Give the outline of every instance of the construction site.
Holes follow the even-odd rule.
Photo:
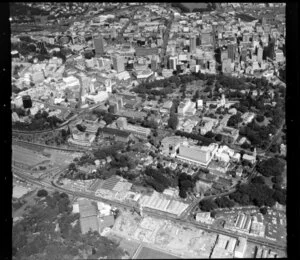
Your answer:
[[[165,254],[170,254],[182,258],[209,258],[213,249],[217,239],[217,235],[199,229],[182,226],[171,221],[158,219],[146,216],[142,219],[139,215],[128,212],[123,212],[117,219],[113,227],[107,235],[110,236],[117,236],[141,243],[149,246],[157,251],[161,251]]]

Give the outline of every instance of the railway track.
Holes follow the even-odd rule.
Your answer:
[[[88,149],[72,148],[63,148],[59,147],[51,146],[40,144],[34,143],[18,140],[12,140],[12,144],[17,144],[30,146],[35,147],[41,147],[43,148],[57,150],[69,152],[86,152],[87,150]]]

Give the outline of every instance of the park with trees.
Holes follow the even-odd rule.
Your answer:
[[[275,176],[279,176],[283,173],[285,166],[285,165],[284,161],[278,158],[274,157],[273,157],[259,163],[257,166],[257,171],[261,174],[266,177]]]
[[[55,116],[49,116],[49,113],[45,111],[41,111],[41,110],[33,116],[30,115],[30,110],[25,110],[21,108],[13,108],[12,111],[17,113],[19,117],[23,117],[27,115],[31,117],[31,123],[20,122],[18,121],[13,123],[12,127],[13,129],[22,130],[36,131],[50,129],[56,128],[57,126],[63,122],[63,121]]]
[[[56,191],[52,194],[47,194],[44,192],[39,192],[47,196],[38,197],[37,203],[30,207],[28,211],[21,220],[15,223],[12,229],[12,256],[16,259],[39,259],[43,260],[54,259],[70,259],[79,258],[83,259],[86,254],[91,258],[107,257],[110,258],[120,258],[125,252],[114,242],[105,237],[100,236],[97,232],[92,233],[82,234],[79,221],[79,214],[72,213],[72,207],[69,196],[64,193],[60,193]]]

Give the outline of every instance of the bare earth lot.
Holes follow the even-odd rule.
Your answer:
[[[159,251],[146,247],[142,247],[142,248],[139,253],[137,257],[137,259],[180,259],[172,255],[167,254],[163,252]]]

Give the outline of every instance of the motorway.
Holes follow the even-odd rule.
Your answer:
[[[30,176],[30,173],[26,173],[25,171],[21,171],[14,167],[13,166],[13,171],[14,175],[27,181],[40,186],[53,190],[57,190],[61,192],[64,192],[73,196],[87,198],[92,200],[101,201],[115,206],[124,208],[133,209],[134,207],[133,205],[125,204],[127,203],[107,199],[95,196],[91,193],[86,193],[82,192],[74,191],[60,187],[53,181],[49,182],[43,181]],[[221,234],[237,238],[246,235],[242,235],[238,233],[227,230],[221,229],[217,229],[211,226],[206,224],[193,222],[185,219],[181,219],[178,217],[169,215],[167,216],[162,212],[151,210],[143,209],[143,212],[152,217],[165,219],[186,225],[192,226],[196,228],[199,228],[209,232],[214,232],[218,234]],[[257,244],[263,245],[272,248],[281,250],[285,250],[287,248],[283,245],[272,241],[266,241],[265,239],[255,238],[248,236],[248,241]],[[59,173],[55,174],[58,175]]]

